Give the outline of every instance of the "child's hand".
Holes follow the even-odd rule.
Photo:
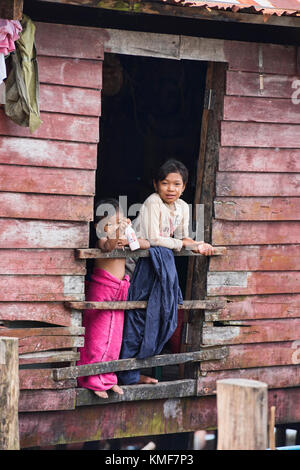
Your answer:
[[[127,226],[130,225],[131,225],[131,220],[127,218],[124,217],[120,219],[119,224],[119,237],[117,238],[121,238],[124,239],[125,237],[125,231]]]
[[[211,245],[207,243],[203,242],[199,242],[199,243],[196,249],[191,250],[196,253],[199,253],[206,256],[210,256],[214,254],[214,247]]]
[[[124,249],[125,246],[129,246],[127,245],[129,244],[127,239],[125,238],[123,239],[118,239],[116,246],[117,249]]]

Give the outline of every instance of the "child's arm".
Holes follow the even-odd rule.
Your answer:
[[[138,239],[138,241],[140,245],[140,249],[146,249],[150,248],[150,242],[148,240],[144,239]]]
[[[182,240],[174,238],[161,236],[160,233],[160,219],[161,215],[160,211],[160,207],[158,203],[152,201],[152,202],[147,205],[143,206],[140,212],[140,222],[141,226],[140,228],[142,235],[149,241],[151,246],[160,246],[172,249],[180,250],[182,247]]]
[[[192,251],[196,253],[199,253],[203,255],[210,256],[214,254],[214,247],[211,245],[202,241],[196,241],[190,238],[186,238],[184,239],[183,240],[183,247],[187,247],[195,246],[195,247]]]

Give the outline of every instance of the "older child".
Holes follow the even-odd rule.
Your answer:
[[[211,255],[214,251],[212,246],[202,241],[195,241],[189,237],[189,206],[180,198],[185,188],[188,177],[188,171],[182,163],[176,160],[168,160],[158,171],[154,181],[155,192],[146,199],[134,224],[137,234],[142,238],[148,239],[151,245],[150,252],[150,259],[144,258],[139,260],[133,276],[127,300],[148,300],[147,310],[128,310],[125,319],[123,340],[120,358],[132,357],[143,358],[160,353],[164,345],[171,338],[177,327],[178,304],[182,302],[182,296],[178,282],[174,256],[171,250],[179,250],[183,247],[192,246],[194,252],[198,252],[204,255]],[[140,382],[139,370],[119,372],[119,377],[122,383],[127,384]],[[153,379],[149,379],[149,383],[155,383]]]
[[[213,254],[214,250],[211,245],[202,241],[195,241],[189,237],[189,205],[180,198],[184,191],[188,180],[188,171],[184,164],[176,160],[170,159],[163,164],[158,170],[153,181],[154,188],[156,192],[150,195],[145,201],[142,207],[139,215],[135,222],[135,227],[136,231],[140,236],[149,240],[151,246],[160,246],[180,251],[182,247],[193,246],[193,251],[209,256]]]
[[[107,310],[85,309],[83,316],[83,325],[85,329],[85,344],[80,350],[80,359],[78,365],[115,360],[119,358],[122,339],[124,319],[124,311],[116,310]],[[129,285],[129,276],[125,274],[125,258],[112,259],[106,258],[98,258],[95,262],[94,270],[89,283],[86,297],[86,301],[126,301]],[[124,217],[117,201],[113,199],[100,201],[96,207],[96,215],[101,207],[109,207],[113,209],[105,216],[95,217],[95,227],[99,238],[98,246],[102,251],[107,252],[122,248],[128,244],[124,234],[126,226],[132,222]],[[90,376],[78,377],[78,386],[93,390],[96,395],[102,398],[108,398],[106,390],[110,389],[119,394],[123,394],[122,390],[117,384],[117,377],[115,373],[107,373]],[[151,245],[145,240],[139,240],[141,248],[146,249]]]

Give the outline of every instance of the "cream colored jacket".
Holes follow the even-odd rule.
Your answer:
[[[152,246],[161,246],[172,249],[179,250],[182,248],[182,239],[188,237],[189,237],[189,207],[187,203],[180,199],[175,202],[175,210],[172,212],[167,204],[165,204],[157,193],[154,193],[146,199],[141,208],[139,215],[132,224],[137,234],[138,238],[143,238],[148,240]]]

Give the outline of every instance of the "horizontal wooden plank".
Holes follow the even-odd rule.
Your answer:
[[[97,168],[97,144],[92,144],[68,142],[62,142],[30,138],[12,137],[6,137],[0,136],[0,164],[23,165],[58,168],[78,168],[90,170]]]
[[[241,245],[276,244],[299,244],[299,237],[300,223],[298,222],[290,221],[282,222],[284,221],[265,222],[261,221],[245,222],[241,221],[237,222],[215,220],[213,221],[212,240],[213,245]]]
[[[199,425],[203,429],[217,428],[217,415],[216,396],[203,396],[201,397],[183,397],[176,400],[147,400],[134,402],[112,403],[105,406],[99,405],[78,407],[74,410],[63,410],[55,413],[47,412],[37,412],[20,413],[19,417],[20,429],[20,442],[21,448],[37,446],[55,445],[58,441],[57,434],[59,429],[59,442],[84,442],[90,440],[101,440],[139,436],[186,432],[191,432],[199,430]],[[268,391],[268,406],[275,406],[276,412],[276,423],[296,423],[300,421],[300,387]]]
[[[68,336],[38,336],[36,337],[25,337],[19,339],[19,353],[22,354],[43,351],[64,349],[80,347],[84,345],[84,337]]]
[[[19,412],[44,411],[71,410],[75,408],[76,400],[76,389],[67,389],[65,390],[40,390],[36,391],[26,390],[22,390],[20,394],[19,401]]]
[[[95,192],[95,170],[65,169],[49,168],[22,166],[0,165],[0,191],[16,192],[54,194],[63,194],[92,196]],[[16,195],[16,205],[19,202]],[[57,204],[60,203],[58,198]]]
[[[214,271],[294,271],[298,270],[300,265],[300,245],[262,245],[258,246],[228,247],[226,254],[221,257],[210,259],[209,270]]]
[[[228,346],[229,355],[225,358],[217,361],[209,361],[200,363],[201,370],[205,371],[218,370],[239,369],[248,368],[293,365],[298,365],[300,362],[299,340],[291,342],[258,343],[253,343]]]
[[[104,55],[103,42],[101,30],[97,28],[93,28],[69,25],[64,24],[62,25],[54,23],[45,23],[35,22],[36,28],[36,46],[38,55],[60,57],[68,57],[82,59],[103,59]]]
[[[87,247],[89,243],[89,224],[81,222],[59,222],[31,220],[6,219],[2,218],[0,221],[0,248],[70,248]]]
[[[220,147],[219,152],[219,170],[222,171],[265,172],[281,172],[285,173],[292,172],[300,172],[300,149],[265,148],[233,147]]]
[[[216,359],[220,359],[226,356],[227,352],[226,347],[215,348],[205,348],[200,351],[172,354],[159,355],[143,359],[138,359],[134,358],[103,362],[77,366],[53,369],[53,376],[54,380],[64,380],[68,378],[74,378],[82,376],[88,376],[103,373],[127,370],[132,370],[157,366],[180,364],[191,362],[197,362],[211,360],[212,358]]]
[[[3,109],[0,109],[0,135],[17,137],[31,137],[33,136],[38,139],[50,139],[68,141],[73,141],[91,143],[98,143],[99,139],[99,118],[87,116],[41,112],[40,118],[41,116],[42,123],[38,129],[31,134],[29,128],[20,126],[7,117],[4,113]]]
[[[280,272],[281,271],[265,272],[244,272],[209,272],[207,276],[207,291],[208,295],[234,295],[284,293],[300,293],[300,271]]]
[[[98,397],[92,392],[86,389],[76,389],[76,406],[97,405],[105,405],[108,403],[128,402],[146,400],[154,400],[166,398],[168,399],[192,396],[196,396],[196,380],[192,379],[186,379],[184,380],[180,380],[165,382],[160,382],[154,385],[152,384],[143,384],[126,386],[122,386],[123,396],[109,391],[109,398],[104,400]]]
[[[85,259],[108,258],[124,258],[131,257],[129,258],[149,257],[149,250],[138,250],[132,251],[128,248],[125,248],[125,250],[114,250],[108,253],[104,253],[99,249],[76,249],[76,256],[80,259]],[[180,251],[174,251],[174,256],[205,256],[198,253],[194,253],[188,249],[183,249]],[[226,247],[215,247],[215,252],[213,256],[217,256],[222,255],[226,252]]]
[[[240,321],[238,326],[207,326],[204,322],[202,333],[202,338],[203,344],[211,346],[216,345],[240,344],[285,341],[292,341],[300,338],[300,318],[290,318],[288,319],[266,320],[250,320]]]
[[[231,122],[223,121],[221,124],[221,146],[228,146],[251,147],[270,147],[293,148],[300,148],[300,126],[296,124],[253,123],[239,122]]]
[[[31,327],[23,328],[14,328],[0,327],[0,337],[4,336],[11,337],[15,337],[19,339],[27,338],[31,337],[52,336],[70,336],[83,335],[85,330],[81,327],[72,326],[70,327],[49,327],[35,328]]]
[[[84,261],[76,259],[74,255],[74,250],[67,249],[55,250],[44,250],[40,249],[36,250],[22,250],[4,249],[0,251],[0,274],[49,274],[53,275],[72,274],[78,274],[85,275],[86,273],[85,265]]]
[[[206,376],[198,378],[197,389],[198,395],[209,395],[216,394],[216,381],[231,378],[233,379],[238,378],[250,380],[255,380],[267,383],[268,385],[268,389],[294,387],[298,387],[300,382],[300,365],[295,365],[293,366],[284,366],[266,367],[246,369],[231,370],[212,372],[208,372]]]
[[[76,380],[72,379],[59,381],[54,381],[52,375],[52,369],[48,368],[42,369],[43,368],[35,369],[22,369],[22,367],[19,371],[19,380],[20,390],[60,389],[64,389],[75,388],[77,385]]]
[[[55,85],[41,84],[40,89],[40,107],[41,111],[79,115],[94,116],[101,116],[101,98],[100,91],[92,89]],[[88,63],[87,65],[87,72],[88,70]]]
[[[50,363],[71,362],[76,361],[80,359],[80,352],[59,350],[57,351],[47,351],[27,353],[23,354],[19,354],[19,365],[30,364],[41,364]]]
[[[93,213],[94,201],[93,197],[79,196],[47,195],[43,195],[23,193],[0,192],[0,217],[31,219],[61,220],[72,221],[89,221],[93,220]],[[51,189],[54,189],[52,181],[46,178],[45,185],[49,184]],[[79,182],[74,189],[79,186],[79,191],[84,189]],[[19,182],[21,186],[20,190],[24,189],[22,178]],[[79,171],[77,170],[66,170],[69,171]],[[32,176],[36,178],[37,174]],[[90,183],[86,180],[86,184]],[[87,186],[83,183],[85,187]],[[0,172],[1,174],[1,165]]]
[[[22,275],[0,275],[0,301],[17,301],[21,302],[42,301],[62,301],[75,300],[79,301],[84,299],[84,276],[52,276],[42,275],[38,276]]]
[[[226,121],[239,121],[272,123],[300,124],[300,115],[298,107],[292,100],[292,95],[293,91],[292,88],[289,98],[268,98],[244,97],[224,96],[224,110],[223,119]]]
[[[224,41],[224,48],[225,56],[229,64],[229,68],[230,70],[259,72],[260,64],[261,62],[264,73],[282,74],[295,76],[297,74],[296,63],[296,50],[294,46],[274,44],[264,44],[234,41]]]
[[[0,320],[11,321],[35,321],[64,326],[80,325],[81,313],[73,311],[65,307],[64,302],[13,302],[5,301],[0,303]]]
[[[103,35],[105,52],[138,56],[145,56],[174,59],[180,59],[180,38],[178,35],[150,33],[139,31],[124,31],[116,29],[103,29],[102,32]]]
[[[140,309],[147,308],[147,301],[116,301],[112,302],[106,301],[101,302],[66,302],[66,306],[77,310],[90,309],[98,309],[102,310],[111,309],[123,309],[121,310]],[[179,304],[178,307],[180,309],[184,309],[188,310],[193,309],[209,309],[213,310],[221,308],[225,305],[224,301],[215,300],[203,300],[183,301],[183,304]]]
[[[293,91],[292,84],[300,77],[275,74],[263,74],[263,89],[260,88],[260,73],[252,73],[228,70],[226,76],[226,95],[251,96],[263,97],[286,98],[290,99]]]
[[[253,295],[245,297],[236,296],[224,297],[219,298],[227,301],[226,306],[218,311],[213,312],[209,311],[204,312],[206,321],[238,320],[259,319],[292,318],[300,318],[300,294],[278,294],[274,295],[261,295],[257,296]]]
[[[269,221],[300,220],[300,198],[294,197],[246,197],[218,197],[214,202],[215,218],[217,219],[243,221],[248,221],[252,220],[257,221]]]
[[[77,87],[96,89],[102,89],[102,62],[97,60],[84,60],[50,56],[38,56],[39,77],[40,83],[54,84]]]
[[[219,196],[300,196],[300,173],[277,173],[249,173],[221,172],[217,172],[216,189],[216,195]]]

